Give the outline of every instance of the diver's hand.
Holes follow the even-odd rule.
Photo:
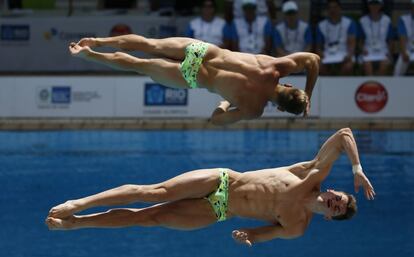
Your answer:
[[[239,243],[244,244],[250,247],[252,246],[251,236],[248,230],[241,229],[239,230],[235,230],[232,232],[232,236],[235,241]]]
[[[90,47],[94,47],[98,46],[96,38],[83,38],[76,44],[82,47],[86,46]]]
[[[307,117],[309,115],[311,106],[311,96],[312,92],[306,91],[305,90],[306,98],[307,98],[306,101],[306,105],[305,109],[303,113],[303,117]]]
[[[311,104],[309,99],[306,104],[306,107],[303,114],[303,117],[307,117],[309,115],[310,111]]]
[[[358,192],[360,187],[362,186],[364,190],[364,193],[367,199],[369,200],[373,200],[375,196],[375,192],[373,187],[372,185],[362,170],[362,168],[358,169],[356,169],[354,173],[354,184],[355,192]]]
[[[81,46],[73,42],[72,42],[69,47],[69,50],[72,56],[77,57],[83,58],[87,58],[89,53],[93,52],[89,46]]]

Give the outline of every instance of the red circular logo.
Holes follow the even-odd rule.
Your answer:
[[[388,99],[388,94],[386,89],[383,85],[378,82],[374,81],[369,81],[362,84],[357,90],[355,94],[355,99],[356,103],[361,110],[368,113],[375,113],[380,111],[384,108],[387,103]]]
[[[132,34],[132,30],[128,25],[124,24],[117,24],[111,29],[110,34],[111,37],[124,35],[128,34]]]

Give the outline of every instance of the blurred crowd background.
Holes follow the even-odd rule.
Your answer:
[[[203,40],[231,50],[257,54],[265,54],[278,57],[300,51],[314,52],[320,55],[322,60],[321,75],[392,75],[397,76],[414,74],[413,64],[414,60],[414,0],[367,0],[363,1],[343,0],[282,1],[268,0],[195,0],[191,1],[169,0],[77,0],[0,0],[1,18],[11,18],[53,16],[67,16],[72,17],[88,15],[158,17],[186,17],[186,22],[180,24],[178,28],[168,32],[164,36],[186,36]],[[116,35],[127,34],[133,31],[118,29]]]

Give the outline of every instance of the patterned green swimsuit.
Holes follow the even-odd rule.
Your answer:
[[[208,44],[203,42],[196,42],[188,45],[185,50],[185,57],[184,61],[180,64],[180,69],[184,78],[188,84],[192,88],[198,88],[197,81],[197,76],[204,57],[207,52],[208,48]]]
[[[210,202],[210,203],[216,215],[216,217],[218,221],[222,221],[226,220],[227,215],[228,203],[228,194],[229,180],[228,169],[225,169],[221,168],[220,171],[220,182],[216,191],[213,192],[205,198]]]

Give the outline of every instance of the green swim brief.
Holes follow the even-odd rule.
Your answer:
[[[218,221],[222,221],[226,220],[226,216],[228,207],[228,192],[229,180],[228,169],[224,169],[222,168],[218,171],[220,171],[220,179],[219,184],[217,190],[208,195],[206,198],[210,203],[216,215],[216,217]]]
[[[204,57],[208,49],[208,44],[203,42],[195,42],[188,45],[185,50],[185,57],[184,61],[180,64],[180,69],[184,78],[188,84],[192,88],[198,88],[197,81],[197,76]]]

